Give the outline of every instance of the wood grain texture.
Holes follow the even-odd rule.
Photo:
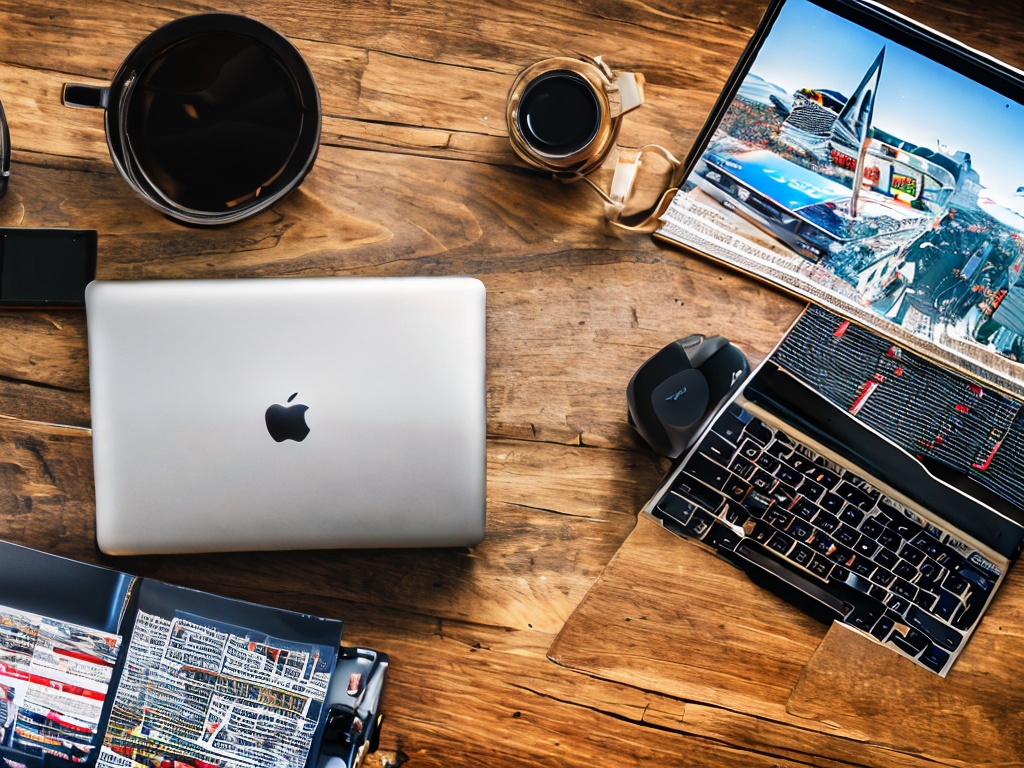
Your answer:
[[[616,67],[645,73],[648,104],[627,117],[621,137],[625,144],[657,142],[685,155],[765,8],[764,0],[547,1],[416,0],[161,2],[0,2],[0,93],[10,124],[14,162],[9,192],[0,202],[0,226],[95,228],[99,233],[99,276],[106,279],[353,275],[475,275],[487,286],[488,525],[486,542],[471,550],[272,553],[113,559],[95,550],[85,317],[74,312],[0,312],[0,538],[201,589],[346,620],[346,639],[389,651],[393,660],[382,751],[371,764],[429,766],[597,765],[788,766],[934,766],[945,761],[934,729],[919,744],[851,707],[829,714],[812,694],[815,679],[830,674],[817,644],[826,632],[777,601],[749,598],[758,621],[734,637],[711,597],[731,578],[701,553],[660,544],[635,515],[668,466],[645,449],[625,422],[624,387],[639,364],[669,341],[691,333],[723,333],[758,361],[774,346],[801,306],[767,287],[639,235],[620,235],[603,226],[598,201],[583,185],[561,185],[516,165],[506,136],[503,102],[516,72],[533,61],[558,54],[602,54]],[[109,161],[101,113],[60,106],[63,82],[107,83],[133,46],[158,25],[186,14],[213,10],[242,12],[267,22],[290,38],[311,65],[325,110],[317,164],[299,189],[267,212],[227,228],[197,229],[174,224],[136,198]],[[893,7],[1020,67],[1024,64],[1024,5],[1018,0],[989,7],[945,0],[894,0]],[[650,585],[678,586],[695,572],[706,591],[703,604],[659,597]],[[659,661],[685,652],[673,630],[706,635],[665,680]],[[992,635],[993,654],[1016,642],[1016,631]],[[1015,759],[1003,739],[991,753],[1008,765]],[[634,573],[634,582],[615,584],[618,573]],[[600,587],[584,600],[614,556]],[[712,674],[715,658],[731,664]]]

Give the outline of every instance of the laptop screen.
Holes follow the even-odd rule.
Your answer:
[[[1024,167],[1024,75],[878,6],[856,0],[784,0],[771,6],[683,169],[675,196],[656,235],[729,264],[839,312],[937,360],[977,376],[1005,390],[1021,395],[1024,367]]]

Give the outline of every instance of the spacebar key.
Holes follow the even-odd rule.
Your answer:
[[[777,559],[771,551],[756,542],[744,539],[736,548],[730,560],[745,571],[750,579],[819,620],[826,623],[842,619],[849,609],[844,602],[821,587],[818,583],[795,572],[788,566]]]

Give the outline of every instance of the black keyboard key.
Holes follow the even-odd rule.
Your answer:
[[[817,466],[811,458],[798,451],[789,458],[788,464],[797,471],[806,474],[815,470]]]
[[[862,522],[860,529],[863,534],[875,540],[886,530],[883,524],[879,521],[873,518],[867,518]]]
[[[892,572],[879,566],[869,578],[872,582],[882,587],[887,587],[894,582],[895,576]]]
[[[736,502],[743,502],[747,496],[751,489],[750,485],[742,479],[732,475],[726,482],[722,490],[726,497]]]
[[[915,566],[904,560],[900,560],[892,569],[896,575],[905,580],[910,581],[917,576],[917,570]]]
[[[756,461],[759,457],[763,448],[764,447],[752,440],[747,439],[744,440],[739,449],[739,455],[751,461]]]
[[[794,521],[794,516],[783,510],[773,505],[767,512],[764,518],[769,524],[778,529],[785,530]]]
[[[884,601],[889,595],[888,591],[882,587],[873,584],[868,593],[872,597],[880,601]]]
[[[785,555],[791,550],[795,542],[793,538],[786,534],[780,531],[776,531],[774,535],[768,540],[767,544],[769,548],[774,550],[779,553]]]
[[[946,591],[944,589],[940,589],[937,601],[931,612],[943,620],[950,621],[958,610],[962,608],[963,604],[959,596]]]
[[[890,550],[894,552],[898,550],[904,540],[900,535],[890,528],[886,527],[876,538],[879,543]]]
[[[970,629],[979,618],[987,600],[987,595],[980,592],[974,592],[969,594],[965,599],[965,605],[963,609],[954,616],[952,623],[955,628],[964,631]]]
[[[946,550],[945,546],[932,536],[925,532],[921,532],[911,540],[911,544],[929,556],[934,558]]]
[[[830,573],[830,577],[836,580],[844,583],[850,574],[850,571],[842,565],[834,564]]]
[[[821,512],[813,521],[816,526],[829,533],[832,533],[839,528],[840,523],[837,517],[827,512]]]
[[[814,537],[814,540],[809,544],[815,551],[824,555],[830,555],[836,551],[836,546],[833,540],[827,535],[822,533]]]
[[[818,555],[811,562],[807,567],[815,575],[824,580],[828,578],[833,568],[833,564],[825,558]]]
[[[729,466],[730,471],[744,479],[749,480],[757,470],[757,466],[752,462],[740,456],[734,457]]]
[[[761,469],[757,469],[749,479],[752,487],[761,492],[768,492],[774,487],[777,481],[773,476]]]
[[[901,578],[897,578],[889,589],[896,595],[912,601],[918,592],[918,588]]]
[[[718,463],[727,466],[736,450],[736,447],[724,438],[714,432],[710,432],[705,435],[698,448],[698,452],[709,457]]]
[[[811,500],[816,502],[820,501],[825,494],[825,488],[809,478],[804,478],[797,488],[798,492],[803,496]]]
[[[926,667],[938,673],[944,668],[949,658],[949,654],[936,646],[932,644],[922,653],[918,660]]]
[[[912,603],[907,599],[891,593],[886,602],[888,609],[895,615],[901,618],[901,622],[904,615]]]
[[[736,526],[742,526],[750,517],[742,506],[734,504],[729,504],[721,514],[726,522]]]
[[[745,426],[744,434],[760,443],[763,446],[767,445],[772,439],[773,434],[771,429],[762,422],[754,418]]]
[[[845,501],[840,497],[834,493],[828,492],[823,495],[819,502],[823,508],[834,514],[838,515],[842,510],[845,505]]]
[[[905,652],[913,657],[917,656],[931,644],[925,634],[915,629],[911,629],[907,631],[906,635],[902,635],[898,632],[893,632],[890,637],[891,642]]]
[[[714,488],[719,490],[723,489],[730,476],[729,470],[700,453],[690,459],[684,471]]]
[[[852,611],[844,618],[844,623],[867,632],[871,631],[876,623],[884,616],[885,608],[882,604],[872,599],[868,599],[858,600]]]
[[[914,522],[902,515],[895,517],[893,524],[889,527],[905,540],[910,540],[916,536],[919,532],[923,530],[922,526]]]
[[[767,453],[763,453],[757,457],[756,462],[761,468],[770,473],[774,474],[780,465],[779,460]]]
[[[905,617],[907,624],[922,631],[936,644],[942,648],[951,651],[957,650],[963,640],[962,634],[915,605],[908,607]]]
[[[868,578],[877,570],[877,565],[870,560],[865,558],[857,558],[851,566],[851,570],[861,576]]]
[[[849,503],[857,507],[864,512],[870,511],[874,507],[875,497],[866,492],[848,481],[844,480],[835,489],[835,493]]]
[[[671,518],[681,524],[688,522],[693,511],[697,508],[694,503],[671,492],[669,492],[659,501],[653,513],[655,517],[663,518],[666,516]]]
[[[717,433],[734,444],[738,444],[744,425],[744,424],[731,407],[717,419],[713,427],[713,431]]]
[[[872,586],[868,580],[857,574],[850,571],[842,580],[845,584],[866,595],[870,590]],[[832,578],[838,580],[837,575],[834,571]]]
[[[850,526],[857,527],[865,519],[865,513],[857,507],[853,505],[847,504],[839,514],[839,519]]]
[[[946,569],[958,569],[963,565],[964,561],[962,557],[947,546],[944,551],[938,554],[935,559],[941,565]]]
[[[793,504],[796,498],[796,492],[791,488],[787,486],[782,482],[778,482],[771,490],[771,494],[775,500],[776,505],[788,508]]]
[[[803,475],[785,463],[782,463],[776,472],[776,477],[782,482],[794,487],[801,483],[803,479]]]
[[[814,556],[813,550],[801,543],[797,543],[795,547],[788,553],[787,557],[802,566],[808,567]]]
[[[885,642],[888,638],[890,633],[895,625],[895,620],[890,614],[886,613],[877,621],[871,631],[872,635],[881,642]]]
[[[995,583],[981,574],[969,566],[965,564],[958,569],[959,575],[979,590],[987,593]]]
[[[850,549],[841,544],[834,544],[828,555],[830,559],[839,564],[849,567],[855,562],[856,556]]]
[[[775,438],[766,448],[766,452],[777,459],[784,459],[792,453],[793,447],[793,443],[779,433],[776,433]]]
[[[689,535],[695,538],[702,538],[714,521],[714,516],[702,509],[695,510],[687,524],[683,525],[683,530]]]
[[[957,573],[947,572],[942,585],[944,589],[955,595],[962,595],[966,590],[969,582]]]
[[[753,540],[761,543],[765,543],[774,535],[775,531],[773,528],[763,521],[758,520],[754,525],[748,536]]]
[[[815,463],[813,469],[807,473],[810,478],[827,489],[832,489],[839,483],[840,479],[839,475],[827,468]]]
[[[860,539],[860,534],[853,528],[847,525],[842,525],[832,534],[833,538],[845,545],[850,547],[854,547]]]
[[[773,501],[771,497],[758,491],[751,491],[742,504],[753,517],[761,518],[772,505]]]
[[[865,536],[862,536],[861,538],[853,548],[855,552],[865,557],[871,557],[879,547],[877,543]]]
[[[733,550],[742,538],[733,528],[719,521],[713,522],[703,538],[704,543],[716,548],[720,548],[729,550]]]
[[[716,491],[684,472],[679,475],[671,489],[680,495],[695,501],[710,511],[716,511],[722,503],[724,497]]]
[[[898,552],[901,558],[907,561],[916,568],[925,558],[925,554],[921,551],[910,545],[904,545]]]
[[[937,595],[924,589],[919,587],[918,594],[913,598],[913,602],[925,610],[931,612],[937,600]]]
[[[816,528],[804,521],[799,519],[795,519],[786,527],[786,531],[795,538],[803,542],[807,542],[811,540],[815,533]]]
[[[888,569],[892,569],[899,561],[898,556],[890,550],[883,547],[876,552],[873,559],[882,566]]]
[[[942,582],[944,574],[944,569],[934,560],[930,558],[926,558],[917,568],[919,575],[916,583],[921,587],[927,589],[933,589]]]
[[[791,506],[790,509],[794,514],[806,520],[812,520],[819,512],[819,508],[809,500],[798,497]]]

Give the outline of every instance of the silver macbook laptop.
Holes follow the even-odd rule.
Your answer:
[[[481,282],[468,277],[324,278],[92,282],[86,292],[89,346],[98,546],[108,554],[179,553],[208,551],[474,545],[483,538],[485,517],[485,292]]]

